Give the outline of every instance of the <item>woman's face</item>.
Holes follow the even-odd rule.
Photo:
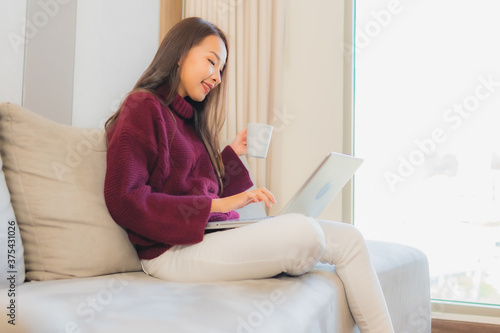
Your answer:
[[[177,89],[177,93],[183,97],[189,96],[192,100],[200,102],[204,100],[208,93],[221,82],[221,72],[224,67],[227,57],[227,52],[223,42],[218,36],[212,35],[206,37],[201,43],[191,48],[183,61],[179,63],[180,69],[180,82]]]

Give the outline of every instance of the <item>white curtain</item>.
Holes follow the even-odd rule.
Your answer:
[[[285,42],[286,0],[184,0],[184,17],[201,17],[215,24],[225,32],[229,40],[229,52],[227,69],[228,79],[227,121],[220,140],[231,142],[237,132],[245,127],[248,122],[257,122],[275,125],[276,119],[281,119],[275,113],[282,109],[282,65]],[[270,166],[273,159],[273,143],[272,143],[266,160],[249,158],[250,171],[256,181],[258,187],[269,186]]]

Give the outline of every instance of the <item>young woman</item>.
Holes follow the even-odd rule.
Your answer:
[[[265,188],[247,191],[252,185],[248,172],[238,157],[246,153],[246,131],[240,131],[232,143],[220,152],[218,137],[224,118],[225,70],[228,52],[227,40],[223,32],[215,26],[199,18],[188,18],[175,25],[164,39],[154,59],[116,113],[106,123],[108,141],[105,198],[108,209],[115,221],[125,229],[138,254],[145,273],[158,278],[173,281],[196,281],[233,280],[271,277],[284,272],[291,275],[299,275],[310,271],[319,261],[334,265],[344,284],[349,306],[361,332],[393,332],[385,301],[362,236],[349,224],[315,220],[298,214],[284,215],[241,228],[205,234],[205,224],[211,220],[224,220],[239,217],[235,210],[253,202],[264,202],[268,207],[276,202],[272,194]]]

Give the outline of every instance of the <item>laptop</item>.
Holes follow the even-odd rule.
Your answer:
[[[334,152],[330,152],[323,160],[313,173],[294,195],[278,215],[293,213],[297,213],[312,217],[317,218],[351,178],[362,163],[364,159],[348,155]],[[268,216],[251,219],[244,219],[221,221],[212,221],[207,223],[206,230],[227,229],[241,227],[273,216]]]

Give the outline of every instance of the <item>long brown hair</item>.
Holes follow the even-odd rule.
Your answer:
[[[180,80],[180,70],[178,65],[186,56],[191,48],[198,45],[207,37],[213,35],[218,36],[223,42],[229,55],[227,39],[224,33],[215,25],[197,17],[190,17],[182,20],[171,28],[163,40],[153,60],[137,82],[129,95],[136,91],[145,90],[158,96],[157,88],[166,86],[166,96],[158,99],[166,106],[171,105],[177,94],[177,90]],[[225,118],[226,75],[221,71],[221,82],[205,98],[202,102],[195,102],[188,98],[186,100],[194,107],[194,123],[195,129],[206,146],[219,183],[219,194],[223,191],[222,179],[224,175],[224,168],[220,152],[219,133],[223,126]],[[120,114],[122,106],[105,122],[105,130],[108,132]]]

